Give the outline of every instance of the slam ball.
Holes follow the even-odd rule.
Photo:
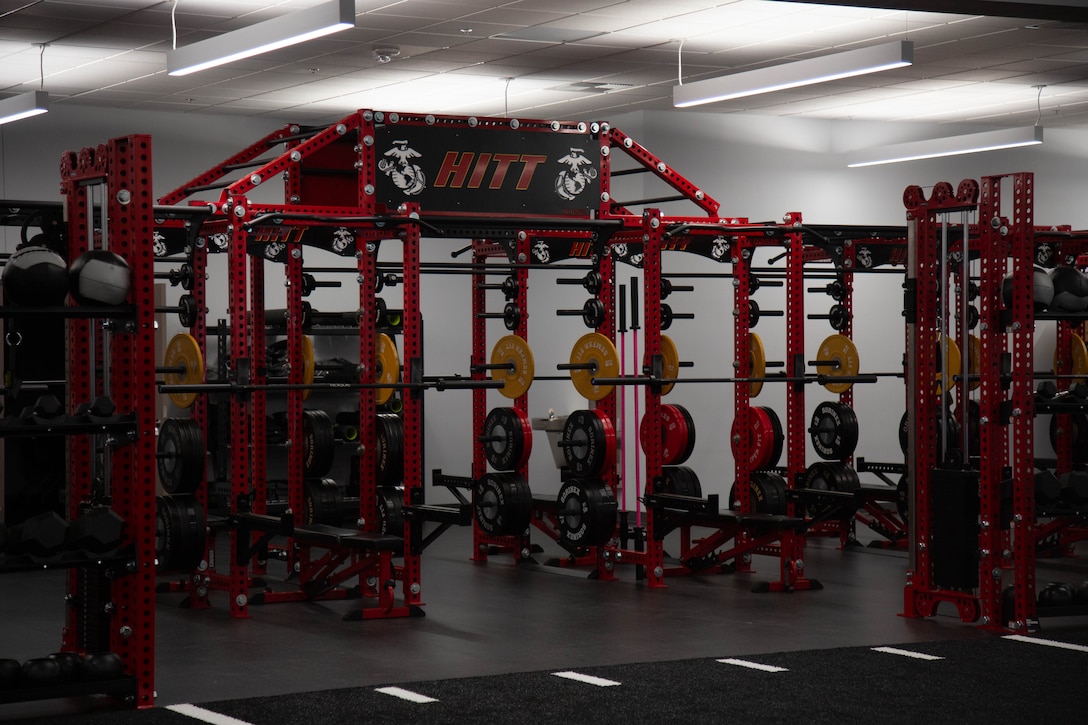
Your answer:
[[[131,274],[127,263],[121,256],[107,250],[93,249],[80,255],[69,268],[69,283],[72,298],[81,305],[105,305],[110,306],[122,304],[127,297],[130,287]]]
[[[1057,266],[1050,273],[1054,289],[1054,298],[1052,303],[1054,307],[1071,311],[1080,311],[1088,309],[1088,277],[1074,267],[1066,266]]]
[[[1036,312],[1044,311],[1050,306],[1054,299],[1055,289],[1053,281],[1045,269],[1035,266],[1033,270],[1033,294],[1034,308]],[[1005,308],[1010,308],[1012,300],[1012,275],[1008,275],[1003,280],[1001,292]]]
[[[28,306],[47,306],[62,305],[68,292],[68,279],[65,260],[57,253],[44,246],[26,246],[17,250],[7,261],[0,276],[8,301],[14,304]]]

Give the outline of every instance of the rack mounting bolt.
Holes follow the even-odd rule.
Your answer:
[[[372,196],[375,192],[375,187],[371,184],[366,184],[364,187],[364,193],[369,196]]]
[[[656,578],[662,578],[663,576],[663,568],[659,566],[658,566],[654,568],[653,573]]]
[[[235,602],[238,607],[245,607],[248,603],[248,596],[244,594],[240,594],[236,597]]]
[[[417,595],[421,592],[421,587],[419,583],[412,583],[410,586],[410,590],[413,595]]]
[[[122,189],[117,192],[117,200],[119,204],[126,205],[131,202],[132,196],[131,192],[127,189]]]
[[[132,636],[133,632],[132,627],[128,625],[125,625],[119,628],[119,632],[120,636],[127,639]]]

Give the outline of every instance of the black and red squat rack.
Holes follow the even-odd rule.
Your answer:
[[[1034,174],[1017,173],[964,180],[956,189],[946,182],[935,184],[928,199],[919,187],[908,187],[903,195],[912,242],[906,285],[908,414],[912,421],[908,458],[912,476],[910,564],[904,595],[904,617],[932,617],[941,603],[951,603],[962,621],[997,630],[1035,631],[1040,615],[1088,615],[1088,608],[1075,606],[1046,610],[1036,609],[1036,550],[1045,538],[1060,534],[1069,547],[1086,537],[1084,509],[1048,511],[1035,500],[1035,415],[1053,412],[1065,434],[1055,436],[1058,474],[1071,470],[1076,436],[1070,435],[1070,409],[1035,404],[1034,336],[1036,321],[1052,320],[1056,322],[1058,351],[1070,350],[1070,334],[1084,331],[1084,313],[1036,312],[1034,300],[1034,263],[1085,266],[1086,235],[1068,227],[1034,226]],[[954,335],[965,338],[965,314],[940,308],[941,286],[952,278],[960,291],[969,289],[966,261],[958,270],[945,260],[978,259],[979,362],[978,367],[978,454],[959,467],[938,459],[940,431],[939,400],[931,383],[939,376],[936,341],[954,313]],[[1057,354],[1055,374],[1061,388],[1073,369],[1069,354]],[[951,376],[958,408],[964,408],[970,376]],[[1011,302],[1002,308],[1002,283],[1011,264]],[[968,225],[968,214],[978,213],[978,225]]]

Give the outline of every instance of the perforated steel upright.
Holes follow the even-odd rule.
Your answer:
[[[70,252],[75,254],[92,246],[94,221],[85,194],[87,185],[100,186],[104,210],[103,243],[126,260],[131,273],[131,317],[114,321],[106,340],[110,364],[108,394],[119,412],[135,416],[134,437],[102,449],[109,461],[111,506],[126,522],[122,544],[133,552],[128,569],[105,578],[111,607],[88,613],[88,620],[70,619],[64,637],[66,647],[84,650],[93,638],[88,629],[103,626],[107,641],[93,643],[120,656],[126,672],[136,679],[135,706],[153,706],[155,621],[154,611],[155,519],[154,316],[152,238],[154,232],[152,186],[152,149],[150,136],[131,135],[76,153],[66,152],[61,161],[61,185],[68,211]],[[88,347],[91,332],[83,320],[70,325],[68,372],[72,395],[82,396],[92,392],[94,358]],[[83,467],[86,456],[72,458],[69,479],[70,515],[76,515],[79,502],[90,493],[90,482]],[[69,591],[78,606],[84,593],[77,589]],[[74,450],[90,451],[80,443]]]

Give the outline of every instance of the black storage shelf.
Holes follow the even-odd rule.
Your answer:
[[[36,685],[21,683],[16,687],[9,689],[0,689],[0,704],[6,704],[51,699],[105,695],[123,699],[136,697],[136,678],[129,676],[122,677],[100,680],[88,680],[76,682],[44,685]]]
[[[129,414],[102,421],[88,421],[74,416],[65,416],[40,422],[28,422],[20,418],[0,418],[0,437],[35,437],[50,436],[89,435],[105,433],[121,433],[134,432],[136,424],[135,414]]]
[[[118,566],[125,566],[134,559],[131,551],[121,551],[103,555],[96,555],[80,550],[73,550],[46,557],[35,556],[27,554],[0,554],[0,574],[86,567],[108,568]]]

